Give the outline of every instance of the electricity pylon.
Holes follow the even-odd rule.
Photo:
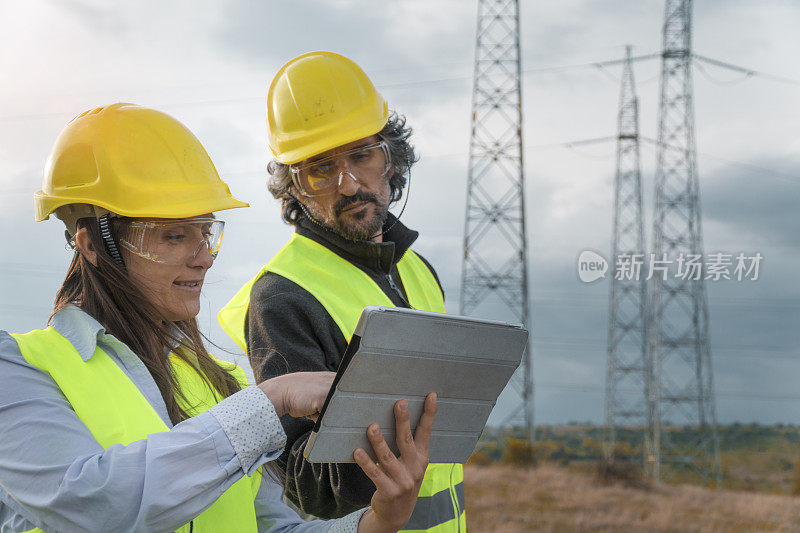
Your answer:
[[[652,476],[656,479],[672,477],[680,473],[698,474],[705,480],[714,479],[719,487],[721,482],[721,473],[709,339],[707,302],[702,269],[691,265],[702,265],[703,244],[696,158],[695,130],[691,69],[692,55],[691,0],[667,0],[664,21],[657,160],[655,182],[655,212],[653,224],[653,248],[649,322],[649,356],[653,366],[653,379],[648,406],[651,413],[650,431],[654,449],[650,462]],[[691,428],[680,437],[661,430],[666,424]],[[656,261],[660,268],[675,264],[682,271],[673,273],[655,268]]]
[[[641,269],[645,259],[640,162],[638,106],[631,57],[631,47],[627,46],[623,72],[619,104],[617,154],[614,200],[612,251],[611,258],[615,268],[610,284],[609,324],[607,351],[605,456],[610,461],[618,460],[615,453],[618,427],[635,428],[643,433],[643,461],[652,453],[648,436],[647,400],[651,374],[647,356],[647,344],[646,281]]]
[[[528,291],[523,164],[519,6],[517,0],[479,0],[472,105],[472,130],[470,147],[460,310],[461,314],[476,314],[519,322],[530,328]],[[531,352],[529,344],[520,369],[510,383],[522,400],[503,425],[518,419],[521,413],[531,446],[535,440],[533,416],[533,389],[531,367]]]

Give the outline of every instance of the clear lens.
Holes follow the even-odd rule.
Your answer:
[[[308,163],[291,166],[292,177],[295,185],[304,196],[320,196],[332,193],[339,188],[344,175],[348,172],[354,176],[356,180],[362,183],[367,183],[381,177],[385,177],[391,168],[391,160],[389,151],[385,141],[375,143],[343,152],[321,159],[315,160]]]
[[[170,264],[182,264],[194,258],[201,250],[203,246],[207,246],[212,258],[216,258],[220,250],[224,229],[224,221],[208,218],[193,218],[166,222],[158,221],[130,221],[125,223],[120,235],[119,241],[122,247],[135,254],[155,262]]]

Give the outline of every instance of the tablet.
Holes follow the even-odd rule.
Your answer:
[[[465,463],[473,451],[498,397],[519,365],[527,344],[528,332],[520,326],[501,322],[393,307],[368,306],[363,310],[327,398],[304,450],[304,457],[310,462],[354,462],[353,451],[360,447],[375,458],[365,430],[376,421],[392,451],[397,454],[393,406],[397,400],[404,398],[408,401],[412,432],[418,422],[426,395],[432,391],[438,394],[437,413],[433,427],[429,449],[429,462],[446,463]]]

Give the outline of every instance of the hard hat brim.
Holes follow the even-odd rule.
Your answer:
[[[249,204],[232,197],[226,198],[211,198],[201,204],[194,201],[183,203],[173,203],[168,210],[155,210],[146,206],[141,209],[134,210],[100,201],[95,198],[58,197],[46,194],[42,189],[34,193],[34,197],[36,210],[35,217],[36,222],[46,220],[60,207],[71,204],[81,203],[95,205],[118,215],[133,218],[187,218],[230,209],[249,207]]]

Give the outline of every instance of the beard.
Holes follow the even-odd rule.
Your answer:
[[[353,195],[340,198],[332,207],[333,214],[327,216],[320,212],[317,205],[310,203],[306,207],[314,219],[328,229],[348,240],[355,241],[368,241],[381,232],[388,217],[388,198],[380,198],[375,194],[363,191],[359,191]],[[362,202],[366,204],[356,212],[344,212],[348,207]]]

